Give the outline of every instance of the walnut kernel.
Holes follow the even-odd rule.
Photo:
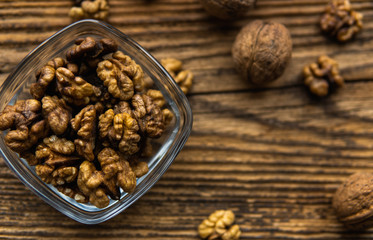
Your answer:
[[[327,56],[323,55],[318,58],[317,63],[313,63],[304,67],[303,72],[304,79],[304,83],[309,89],[311,93],[317,96],[322,97],[326,96],[337,88],[344,87],[344,81],[339,72],[338,63],[333,59]]]
[[[232,240],[236,240],[240,238],[241,232],[238,225],[231,226],[235,220],[235,216],[233,212],[229,210],[218,210],[214,212],[198,226],[198,231],[199,235],[202,239],[206,239],[210,240],[215,239]]]
[[[87,18],[91,18],[101,20],[105,20],[108,16],[109,6],[107,1],[105,0],[93,0],[95,1],[87,0],[83,0],[85,1],[80,1],[76,2],[75,6],[71,8],[69,12],[69,16],[74,20],[78,20]]]
[[[321,29],[326,33],[340,42],[345,42],[352,39],[359,32],[360,32],[363,26],[362,20],[364,16],[360,13],[352,10],[349,0],[331,0],[327,7],[326,6],[325,14],[321,17],[320,22]]]
[[[184,94],[188,93],[191,87],[193,82],[194,76],[192,72],[188,70],[182,70],[183,66],[182,62],[180,60],[173,58],[166,58],[161,60],[162,65],[169,73],[172,76],[183,92]]]

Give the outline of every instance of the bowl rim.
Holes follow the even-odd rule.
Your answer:
[[[182,107],[182,109],[177,108],[181,114],[180,117],[184,124],[179,128],[178,133],[182,133],[178,139],[174,139],[172,146],[168,147],[167,152],[163,157],[158,160],[157,164],[163,160],[162,167],[157,166],[158,169],[153,170],[157,173],[153,178],[147,180],[145,187],[141,189],[137,189],[136,193],[129,199],[131,200],[128,204],[124,204],[125,202],[118,203],[117,206],[104,209],[99,211],[91,212],[72,208],[62,202],[61,196],[57,197],[58,202],[46,197],[40,190],[25,177],[24,170],[19,168],[16,163],[9,159],[5,153],[12,150],[0,148],[0,152],[6,164],[15,174],[21,181],[25,185],[36,195],[44,201],[60,212],[76,221],[86,224],[97,224],[105,221],[119,214],[135,202],[151,188],[161,177],[164,174],[185,144],[191,132],[193,121],[192,111],[187,98],[168,72],[164,68],[152,55],[139,44],[130,37],[108,23],[92,19],[85,19],[73,23],[65,27],[46,39],[23,58],[0,86],[0,96],[2,96],[17,75],[18,70],[22,68],[32,56],[40,50],[46,47],[51,41],[55,41],[59,36],[67,31],[80,26],[85,25],[92,27],[98,27],[106,31],[109,31],[121,38],[126,39],[126,42],[134,47],[154,65],[161,75],[166,77],[167,82],[170,89],[169,91],[175,91],[175,95],[179,96],[178,103],[178,107]],[[169,153],[170,149],[174,153]],[[3,141],[2,137],[0,140]],[[21,85],[25,83],[24,81]]]

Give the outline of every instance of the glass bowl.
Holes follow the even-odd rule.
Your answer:
[[[80,37],[91,36],[95,38],[110,38],[116,41],[119,49],[136,61],[143,69],[145,75],[153,80],[156,89],[162,92],[166,100],[166,107],[174,113],[174,119],[162,136],[153,143],[153,156],[146,159],[149,167],[148,173],[137,180],[137,185],[135,191],[129,194],[122,192],[119,200],[110,200],[110,204],[106,208],[100,209],[91,204],[79,203],[61,193],[53,186],[45,183],[36,175],[34,167],[29,166],[27,162],[6,146],[4,142],[5,130],[0,136],[0,151],[7,165],[28,188],[50,205],[67,216],[79,222],[86,224],[96,224],[110,219],[130,206],[154,185],[166,171],[184,145],[191,131],[192,125],[192,113],[186,97],[166,70],[143,48],[129,37],[110,25],[99,21],[89,19],[73,23],[50,37],[25,57],[8,77],[0,89],[0,111],[8,104],[13,105],[16,100],[32,98],[29,92],[30,85],[36,81],[35,72],[52,59],[59,56],[64,56],[65,51],[74,44],[74,40]]]

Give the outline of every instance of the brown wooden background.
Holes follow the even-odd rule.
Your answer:
[[[126,211],[106,222],[98,225],[88,226],[75,222],[52,208],[30,192],[0,160],[0,239],[56,239],[64,237],[68,239],[198,239],[196,230],[199,223],[213,211],[219,209],[230,209],[234,211],[242,231],[242,239],[373,239],[373,230],[358,232],[347,231],[336,219],[331,208],[331,198],[338,185],[349,175],[360,170],[373,171],[373,0],[352,0],[353,7],[364,14],[364,29],[355,41],[344,45],[337,44],[321,35],[318,26],[318,19],[328,0],[258,0],[257,8],[251,11],[246,18],[236,21],[220,21],[207,15],[197,0],[109,0],[111,5],[109,22],[136,40],[158,58],[173,57],[181,59],[187,68],[195,73],[195,81],[189,98],[194,114],[194,124],[191,136],[172,166],[152,189]],[[15,66],[26,54],[46,38],[70,23],[67,13],[73,1],[65,0],[0,0],[0,82],[4,81]],[[289,28],[293,39],[293,58],[283,77],[269,85],[259,88],[254,88],[241,79],[234,70],[230,50],[235,35],[244,24],[257,18],[269,19],[283,23]],[[302,84],[301,71],[302,66],[316,60],[320,54],[327,54],[339,61],[342,72],[346,80],[346,87],[325,100],[314,100],[308,96]]]

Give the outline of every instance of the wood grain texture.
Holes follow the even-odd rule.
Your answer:
[[[337,44],[321,35],[317,22],[328,0],[258,0],[257,8],[249,12],[245,18],[235,21],[221,21],[207,15],[197,0],[110,0],[110,17],[108,21],[138,42],[157,58],[174,57],[181,59],[187,68],[195,73],[195,81],[191,92],[188,97],[194,114],[194,123],[192,133],[185,146],[168,171],[151,190],[127,210],[107,222],[93,226],[88,226],[75,222],[52,208],[30,192],[7,167],[4,162],[0,160],[0,239],[163,239],[198,239],[196,230],[199,223],[213,211],[219,209],[232,209],[236,214],[236,220],[242,231],[242,239],[373,239],[373,230],[357,232],[348,231],[337,220],[331,208],[331,197],[340,183],[349,175],[358,171],[373,171],[373,2],[369,0],[352,1],[353,7],[364,14],[364,29],[352,43]],[[67,15],[73,1],[41,0],[0,0],[0,82],[4,82],[8,75],[25,55],[45,39],[71,22]],[[234,69],[230,51],[233,40],[241,27],[252,20],[257,18],[281,22],[289,28],[294,44],[292,61],[282,77],[269,85],[258,87],[252,86],[241,79]],[[320,54],[328,54],[339,62],[342,73],[346,80],[346,87],[325,100],[316,100],[309,97],[302,84],[301,70],[304,65],[314,61]]]

